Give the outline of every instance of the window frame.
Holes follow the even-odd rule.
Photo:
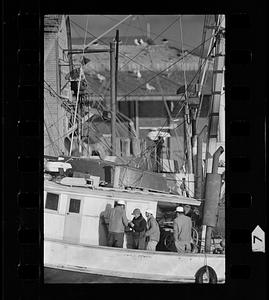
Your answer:
[[[68,213],[80,215],[81,213],[81,205],[82,199],[72,198],[70,196],[69,200],[68,211]],[[71,202],[72,200],[76,201],[80,201],[79,204],[79,212],[70,211]]]
[[[60,205],[61,194],[58,193],[46,192],[45,202],[44,205],[44,209],[49,212],[52,213],[57,213],[57,214],[59,213],[59,209]],[[56,211],[55,209],[48,208],[46,207],[48,194],[51,194],[58,195],[58,200],[57,207]]]
[[[74,195],[68,195],[67,203],[66,208],[66,212],[67,216],[68,214],[72,215],[81,216],[82,214],[83,209],[84,197],[80,197],[76,195],[72,196]],[[71,199],[75,200],[79,200],[80,202],[80,208],[79,213],[73,212],[71,212],[69,211]]]

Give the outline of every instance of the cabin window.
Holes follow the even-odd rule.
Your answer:
[[[47,209],[55,210],[56,211],[58,210],[59,196],[58,194],[48,193],[47,194],[47,195],[45,207]]]
[[[75,213],[79,213],[80,211],[80,206],[81,200],[75,199],[70,199],[69,212]]]

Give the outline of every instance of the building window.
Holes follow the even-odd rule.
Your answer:
[[[80,211],[80,204],[81,200],[75,199],[70,199],[69,212],[75,213],[79,213]]]
[[[47,194],[47,195],[45,207],[47,209],[49,209],[57,211],[58,209],[59,196],[58,194],[48,193]]]

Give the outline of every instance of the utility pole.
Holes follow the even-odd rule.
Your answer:
[[[116,30],[116,34],[115,41],[116,45],[115,62],[115,99],[117,99],[117,89],[118,83],[117,85],[118,77],[118,60],[119,54],[118,56],[119,50],[119,30]]]
[[[225,15],[215,15],[215,23],[213,27],[214,41],[215,48],[214,51],[213,85],[212,94],[212,99],[208,127],[208,136],[206,150],[206,164],[205,171],[206,175],[205,198],[203,217],[202,240],[201,251],[210,252],[211,246],[211,236],[212,230],[216,225],[216,216],[218,212],[218,206],[221,183],[221,175],[217,173],[218,169],[219,157],[224,150],[222,146],[216,150],[220,137],[218,131],[224,127],[220,123],[220,117],[222,117],[222,124],[224,121],[223,116],[224,112],[221,110],[222,116],[220,116],[220,104],[222,96],[224,80],[223,81],[224,73],[225,45],[224,31],[225,32]],[[222,105],[224,105],[224,99],[222,99]],[[213,44],[213,41],[209,44]]]
[[[66,16],[66,22],[67,38],[68,50],[71,51],[72,51],[71,33],[70,23],[70,19],[69,16]],[[69,52],[67,56],[68,56],[69,65],[69,69],[70,73],[73,71],[73,67],[72,52]]]
[[[111,78],[110,82],[110,86],[111,106],[111,155],[114,156],[116,155],[116,86],[115,77],[116,69],[115,50],[116,42],[111,42],[110,45],[110,74]]]

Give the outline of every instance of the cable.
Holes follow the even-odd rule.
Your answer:
[[[179,59],[179,60],[172,64],[167,68],[161,72],[160,72],[156,74],[159,75],[168,69],[173,65],[182,59]],[[195,50],[201,46],[199,44],[197,47],[192,50],[192,52],[189,52],[187,55],[191,54]],[[150,81],[154,78],[157,76],[155,76],[148,81],[141,85],[142,86],[146,83]],[[171,82],[172,82],[178,86],[178,83],[174,83],[174,82],[166,78],[164,78],[170,81]],[[139,88],[140,87],[139,85],[136,89],[131,92],[131,93],[133,92]],[[139,52],[135,57],[141,52],[143,51],[143,50]],[[168,27],[170,26],[170,28],[172,24],[171,23]],[[123,65],[120,69],[124,66],[126,65],[127,64]],[[184,58],[186,55],[183,56],[183,57]],[[128,96],[130,93],[128,94],[126,95]],[[92,35],[91,32],[90,34]],[[207,40],[204,42],[205,43]],[[133,61],[133,58],[132,59]]]
[[[50,115],[51,119],[53,119],[53,118],[52,114],[50,110],[47,102],[45,98],[45,103],[47,107],[47,109]],[[56,127],[56,129],[59,136],[60,134],[59,130],[57,126],[53,126],[55,127]],[[50,127],[52,127],[51,125]],[[58,116],[58,113],[57,114]]]
[[[172,64],[167,68],[169,68],[174,64]],[[170,28],[171,26],[173,24],[170,24]],[[163,72],[163,71],[158,74],[158,75]],[[177,60],[180,61],[182,59]],[[154,78],[149,79],[152,80]],[[131,94],[133,92],[132,90]],[[165,70],[166,70],[166,69],[165,68]],[[155,77],[156,77],[156,76],[155,75]],[[129,94],[130,94],[130,93],[129,92]]]
[[[132,58],[131,58],[124,53],[120,52],[118,53],[122,56],[127,58],[131,61],[132,61],[137,64],[148,70],[153,73],[155,74],[157,73],[153,71],[146,66],[141,63],[134,60],[135,57],[139,55],[139,54],[145,50],[147,50],[148,47],[146,47],[143,49]],[[178,87],[179,84],[170,79],[165,77],[166,76],[160,76],[164,79],[172,83]],[[125,66],[131,62],[127,62],[118,69],[122,69]],[[72,21],[70,22],[73,22],[77,27],[84,29],[81,26]],[[107,43],[100,39],[101,42],[105,45],[107,45]],[[87,31],[91,36],[96,37],[96,36],[91,33]]]
[[[153,79],[163,73],[174,65],[178,63],[180,61],[186,56],[190,54],[191,52],[188,54],[183,56],[169,66],[158,73],[156,73],[156,75],[151,78],[143,83],[142,85],[140,85],[130,92],[122,97],[119,101],[123,100],[125,98],[131,94],[139,88],[143,86],[146,83],[150,82]],[[192,52],[197,48],[200,46],[199,44],[199,46],[192,50]]]
[[[153,41],[157,39],[160,35],[169,29],[179,18],[178,16],[175,20],[162,31],[161,32],[161,33],[154,38]],[[132,59],[133,59],[139,55],[139,54],[143,52],[144,49],[143,49],[135,55]],[[147,48],[150,46],[148,45],[145,47]],[[123,67],[127,64],[125,64],[121,67]]]
[[[180,27],[180,31],[181,43],[182,49],[181,49],[183,57],[182,62],[183,67],[184,65],[183,70],[184,79],[185,95],[186,100],[188,97],[186,90],[187,88],[186,76],[185,67],[184,62],[185,64],[184,59],[183,44],[183,36],[182,27],[181,18],[180,16],[179,23]]]
[[[121,21],[114,25],[109,29],[105,32],[103,33],[94,40],[87,44],[86,46],[84,44],[84,47],[89,47],[91,45],[96,41],[100,39],[102,37],[108,33],[113,29],[120,25],[120,24],[124,22],[133,15],[128,15],[128,16],[121,20]]]
[[[134,135],[132,136],[135,136],[132,131],[130,131],[126,128],[123,126],[121,122],[119,122],[119,124],[118,125],[123,127],[121,128],[127,132],[127,135],[131,134],[130,133]],[[93,91],[98,94],[93,88],[88,85],[88,82],[86,76],[85,79],[87,83],[87,89],[89,92],[89,89]],[[100,106],[102,110],[105,110],[104,106],[98,101],[98,105]],[[116,116],[116,119],[117,117],[119,121],[120,121],[119,116]],[[102,95],[100,94],[99,96],[104,99]]]
[[[44,119],[44,123],[49,139],[51,142],[49,145],[52,145],[52,149],[53,149],[55,155],[57,156],[57,151],[55,151],[55,147],[57,147],[58,149],[58,153],[60,153],[60,150],[56,144],[54,143],[52,139],[47,125],[45,120]]]
[[[140,28],[133,25],[123,24],[123,25],[132,27],[136,29],[139,29],[142,33],[146,33],[146,30],[141,29],[141,26]],[[104,17],[115,21],[120,21],[117,19],[109,17],[106,15],[101,15]],[[151,31],[151,33],[152,35],[160,37],[160,35],[158,35],[158,34]],[[169,40],[177,43],[179,42],[173,39],[169,38]],[[189,47],[193,47],[194,46],[186,43],[184,44]],[[142,16],[145,18],[145,15]],[[139,17],[139,15],[136,16]]]
[[[82,71],[83,73],[82,64],[80,67],[79,81],[78,83],[77,98],[75,110],[73,122],[73,126],[75,126],[77,110],[78,107],[79,95],[81,81]],[[88,24],[88,17],[87,15],[86,28],[84,40],[83,53],[82,55],[84,55],[86,39],[87,35],[86,30],[87,32]],[[74,135],[74,131],[72,131],[71,138],[71,143],[70,148],[69,155],[71,155],[73,140]],[[79,124],[78,125],[79,127]]]
[[[160,129],[157,135],[158,137],[162,129],[165,125],[167,122],[167,120],[166,120],[163,125]],[[187,91],[192,82],[195,78],[197,75],[198,73],[198,71],[192,80],[187,88]],[[186,103],[186,101],[182,106],[178,113],[177,112],[176,119],[178,115]],[[178,128],[180,126],[186,122],[184,121],[175,128],[174,129]],[[156,144],[158,145],[158,144],[160,141]]]
[[[119,70],[123,68],[125,66],[130,63],[130,61],[134,62],[136,64],[141,66],[151,72],[155,74],[158,74],[154,71],[153,71],[146,66],[141,63],[134,60],[135,56],[136,57],[145,50],[147,51],[148,47],[148,46],[144,48],[139,52],[132,58],[126,55],[125,53],[119,52],[119,55],[123,57],[126,57],[129,61],[120,67]],[[179,85],[179,84],[168,78],[164,76],[160,76],[164,79],[170,82],[178,87]],[[101,42],[105,45],[107,45],[107,43],[100,39],[100,43]],[[97,37],[91,33],[87,31],[87,33],[88,33],[95,38]],[[71,21],[72,22],[77,26],[81,28],[80,25],[76,24],[75,22]],[[107,87],[109,83],[109,81],[106,86]]]
[[[192,80],[193,82],[195,78],[200,71],[201,73],[202,64],[200,68],[200,69],[195,75],[191,81],[187,88],[187,92],[189,88],[191,86]],[[157,137],[158,137],[162,129],[165,125],[167,122],[167,120],[166,120],[160,129],[157,135]],[[183,108],[187,102],[185,101],[178,113],[177,112],[176,119],[177,117],[178,116],[180,112]],[[174,129],[178,128],[180,126],[185,123],[185,119],[184,122],[183,122],[180,124],[175,128]],[[157,148],[157,146],[160,141],[158,141],[156,146]],[[179,100],[177,106],[180,103]],[[214,46],[213,44],[212,48],[212,50]],[[143,152],[141,155],[143,156]],[[181,98],[182,100],[183,95]],[[204,62],[205,64],[205,59]],[[148,149],[147,147],[146,150]],[[131,161],[133,161],[132,159]],[[210,52],[211,54],[211,51]]]

